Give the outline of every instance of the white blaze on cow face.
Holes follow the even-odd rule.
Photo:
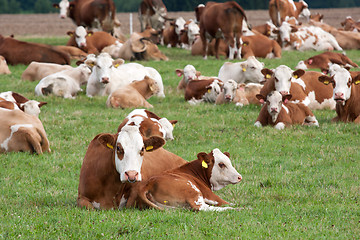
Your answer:
[[[183,74],[185,79],[185,83],[186,82],[193,80],[197,78],[196,71],[195,67],[192,65],[186,65],[184,68]]]
[[[30,115],[32,115],[38,117],[40,113],[40,102],[39,102],[35,100],[30,100],[20,105],[22,107],[24,107],[24,112]]]
[[[200,29],[198,25],[193,21],[191,21],[188,25],[188,33],[187,33],[189,40],[189,44],[192,45],[199,36],[200,34]]]
[[[96,59],[94,62],[92,59],[88,60],[85,61],[85,64],[91,67],[92,67],[92,74],[94,74],[100,83],[107,84],[111,81],[111,77],[112,71],[124,62],[122,59],[113,60],[109,54],[105,53],[101,53]]]
[[[341,68],[336,71],[332,77],[333,79],[333,88],[334,86],[333,92],[333,96],[334,100],[343,104],[344,106],[346,101],[350,98],[351,94],[352,83],[352,79],[350,74],[349,71],[344,68]]]
[[[87,46],[86,41],[86,37],[88,34],[86,30],[83,26],[80,26],[76,28],[75,33],[74,31],[75,37],[74,35],[76,43],[79,48],[84,47],[86,47]]]
[[[232,165],[230,160],[229,157],[216,148],[212,152],[214,159],[214,163],[210,179],[211,186],[213,191],[219,190],[228,185],[229,184],[235,184],[241,181],[242,177],[236,170]]]
[[[293,75],[293,71],[288,67],[284,65],[280,65],[280,66],[276,68],[273,72],[273,76],[275,79],[275,90],[279,92],[284,95],[287,94],[289,94],[290,90],[292,77]]]
[[[287,22],[283,22],[281,26],[279,28],[280,37],[283,44],[288,43],[290,43],[290,34],[292,29],[290,24]]]
[[[180,36],[180,34],[184,29],[186,22],[183,17],[180,17],[176,19],[175,22],[175,31],[178,36]]]
[[[257,60],[254,56],[250,56],[247,60],[240,65],[241,67],[241,71],[243,72],[244,78],[245,79],[244,83],[249,82],[260,83],[264,81],[264,78],[262,73],[261,72],[261,71],[264,67],[264,63],[261,62]]]
[[[223,86],[224,95],[225,101],[231,102],[234,98],[236,94],[236,90],[238,86],[238,84],[233,80],[231,79],[227,81]]]
[[[59,5],[60,13],[59,17],[63,19],[67,17],[70,5],[69,1],[67,0],[61,0],[59,4],[57,5]]]
[[[267,106],[267,110],[271,117],[272,117],[272,121],[275,123],[282,108],[282,104],[283,102],[282,100],[283,98],[281,93],[277,91],[272,91],[272,92],[268,94],[266,101]]]

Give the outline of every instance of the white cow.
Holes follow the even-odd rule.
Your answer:
[[[224,83],[230,79],[234,80],[238,83],[246,83],[248,82],[259,83],[265,80],[262,73],[261,72],[265,64],[259,61],[255,58],[256,57],[250,56],[246,61],[234,63],[229,62],[225,62],[222,66],[219,71],[218,78],[224,82]]]

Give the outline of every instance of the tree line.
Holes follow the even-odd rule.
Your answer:
[[[58,10],[52,7],[53,3],[57,3],[61,0],[0,0],[0,13],[7,13],[11,14],[20,13],[47,13],[58,12]],[[307,0],[310,9],[315,8],[339,8],[360,7],[360,0],[326,0],[328,1],[320,0]],[[170,11],[193,11],[198,4],[207,2],[208,1],[194,0],[163,0],[169,12]],[[141,0],[114,0],[118,12],[137,12]],[[268,9],[268,4],[269,0],[236,0],[245,10],[264,9]],[[224,2],[227,0],[216,0],[216,2]]]

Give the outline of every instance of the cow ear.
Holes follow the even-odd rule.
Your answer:
[[[299,78],[305,74],[305,71],[301,69],[299,69],[293,72],[293,76],[295,79]]]
[[[241,83],[237,85],[237,89],[243,89],[247,86],[246,85],[245,83]]]
[[[208,154],[206,154],[205,152],[201,152],[197,154],[198,161],[199,159],[202,163],[202,167],[204,168],[208,168],[208,164],[210,163],[210,158],[209,160]]]
[[[282,99],[282,101],[286,104],[292,97],[292,95],[290,94],[286,94],[288,95],[284,95]]]
[[[116,135],[107,134],[107,133],[105,134],[100,134],[100,135],[97,140],[105,147],[110,149],[114,149],[116,143],[116,139],[115,137]]]
[[[265,102],[266,98],[264,96],[260,94],[256,94],[256,98],[261,102]]]
[[[249,42],[247,41],[243,41],[243,44],[241,45],[245,46],[249,45]]]
[[[360,74],[356,76],[355,76],[352,81],[354,81],[352,82],[356,85],[360,84]]]
[[[155,150],[161,147],[165,144],[165,140],[161,137],[156,136],[152,136],[152,137],[145,139],[144,142],[145,148],[147,152],[150,152]]]
[[[68,31],[67,34],[68,35],[72,37],[74,35],[74,31]]]
[[[85,64],[90,67],[91,67],[91,68],[95,66],[95,62],[96,61],[92,60],[89,59],[85,61]]]
[[[240,66],[242,70],[242,72],[246,72],[247,68],[247,63],[241,63]]]
[[[181,69],[176,69],[175,72],[179,78],[180,77],[182,76],[184,71]]]
[[[40,107],[38,108],[42,107],[42,106],[47,104],[47,102],[39,102],[38,106]]]
[[[171,123],[173,127],[175,126],[178,121],[176,120],[170,120],[169,122]]]
[[[124,64],[125,61],[123,59],[119,58],[113,61],[113,66],[116,68],[123,64]]]
[[[201,72],[200,71],[196,71],[196,74],[195,74],[197,77],[201,76]]]
[[[330,77],[326,75],[321,75],[323,76],[319,76],[318,80],[326,85],[327,85],[332,82],[333,82],[333,77]]]
[[[88,31],[87,34],[87,36],[89,36],[93,35],[93,31]]]
[[[230,153],[228,152],[224,152],[224,156],[225,154],[229,159],[230,157]]]
[[[270,69],[265,68],[261,70],[261,73],[264,75],[265,79],[270,79],[272,77],[273,73]]]

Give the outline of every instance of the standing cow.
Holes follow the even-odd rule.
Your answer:
[[[138,12],[141,29],[142,33],[147,27],[151,27],[160,32],[164,29],[165,25],[165,21],[170,19],[167,16],[167,9],[162,0],[143,0],[140,4]]]

